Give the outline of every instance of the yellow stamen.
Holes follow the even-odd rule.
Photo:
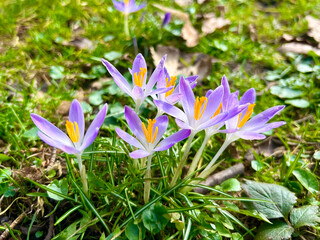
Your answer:
[[[126,6],[128,6],[130,0],[124,0],[125,7]]]
[[[66,121],[66,126],[67,132],[72,142],[79,142],[79,130],[77,122],[74,122],[74,125],[72,122],[68,121]]]
[[[214,114],[211,118],[211,119],[219,114],[220,114],[222,106],[222,102],[221,102],[218,108]]]
[[[256,104],[254,102],[253,104],[249,104],[248,108],[246,112],[241,121],[240,121],[242,113],[239,114],[239,116],[237,126],[240,128],[244,126],[244,125],[248,120],[252,114],[253,113],[253,109]]]
[[[166,97],[170,96],[173,92],[175,88],[175,83],[177,79],[177,78],[176,76],[172,76],[170,81],[168,83],[168,78],[166,78],[166,88],[168,88],[172,86],[173,86],[173,88],[167,92],[165,93],[165,97]]]
[[[146,74],[147,70],[146,68],[140,68],[140,72],[139,73],[135,72],[137,73],[134,73],[134,81],[135,85],[140,86],[138,87],[142,87],[145,74]]]
[[[147,129],[144,123],[142,123],[142,128],[147,141],[147,142],[152,143],[154,143],[155,140],[158,132],[158,127],[156,127],[154,133],[153,132],[153,127],[156,122],[156,120],[154,119],[149,119],[148,122],[148,127]]]
[[[208,102],[206,97],[200,97],[202,98],[197,97],[195,101],[194,108],[194,116],[195,120],[197,120],[201,119],[202,116],[206,108],[207,104],[207,102]]]

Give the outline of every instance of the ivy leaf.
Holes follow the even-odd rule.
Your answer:
[[[48,185],[48,189],[49,188],[57,192],[67,195],[68,193],[68,184],[66,179],[65,178],[58,181],[57,179],[56,179]],[[48,191],[47,192],[49,197],[55,200],[59,201],[65,199],[55,194]]]
[[[286,223],[278,220],[279,221],[274,221],[273,224],[269,224],[265,223],[258,229],[258,233],[255,237],[256,240],[281,240],[290,239],[291,236],[294,231],[295,230]]]
[[[159,232],[166,226],[169,221],[164,215],[168,213],[165,207],[160,203],[157,203],[152,205],[147,209],[143,212],[142,217],[143,223],[146,229],[147,229],[153,234],[155,234]]]
[[[293,171],[293,173],[294,175],[303,186],[309,191],[313,194],[316,194],[319,189],[319,184],[317,179],[314,175],[314,174],[304,169],[297,169]]]
[[[290,221],[295,228],[298,228],[304,226],[313,226],[317,224],[317,222],[320,222],[319,211],[319,207],[317,206],[308,205],[298,208],[294,208],[291,212],[290,217]]]
[[[262,202],[253,202],[253,206],[260,212],[262,213],[269,219],[279,218],[284,217],[286,218],[296,202],[296,198],[295,194],[290,191],[286,188],[282,186],[274,184],[261,183],[247,180],[243,187],[246,192],[251,198],[265,200],[274,203]]]

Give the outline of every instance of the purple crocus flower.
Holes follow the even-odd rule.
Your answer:
[[[167,12],[164,17],[163,21],[162,22],[162,27],[164,27],[169,24],[169,23],[171,19],[171,13],[169,12]]]
[[[115,8],[120,11],[124,13],[124,14],[128,14],[139,11],[141,9],[146,6],[146,3],[144,3],[140,5],[136,5],[135,0],[124,0],[123,2],[114,0],[112,0]]]
[[[44,142],[53,147],[60,149],[65,152],[69,154],[81,155],[84,150],[89,146],[90,146],[97,136],[100,128],[104,121],[106,115],[107,109],[107,104],[105,104],[91,124],[85,135],[85,123],[83,111],[81,105],[78,100],[73,100],[69,112],[69,119],[66,123],[66,127],[68,135],[63,132],[47,120],[40,116],[36,114],[31,113],[31,118],[32,120],[39,130],[38,135]]]
[[[168,149],[178,142],[185,139],[189,136],[191,131],[187,129],[181,130],[175,133],[161,141],[160,140],[163,136],[167,128],[168,124],[168,116],[161,116],[155,119],[149,119],[147,128],[141,121],[137,114],[129,107],[125,105],[125,117],[130,129],[137,138],[133,137],[124,131],[116,127],[116,131],[119,137],[130,144],[140,149],[134,151],[130,153],[130,157],[134,158],[143,158],[151,155],[157,151],[163,151]]]
[[[153,95],[163,93],[168,91],[172,88],[159,88],[153,91],[153,88],[156,82],[163,77],[163,72],[164,64],[166,56],[163,57],[149,79],[148,83],[146,83],[147,75],[147,66],[144,57],[139,53],[136,57],[133,63],[132,70],[130,68],[129,70],[132,76],[132,80],[133,86],[131,86],[128,82],[118,70],[110,63],[106,60],[102,58],[102,62],[107,69],[110,74],[113,78],[115,82],[119,87],[121,89],[130,96],[131,96],[136,104],[136,112],[138,111],[142,103],[148,95]]]

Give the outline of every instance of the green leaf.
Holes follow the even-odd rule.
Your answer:
[[[104,41],[107,42],[108,42],[114,39],[114,36],[112,35],[108,35],[104,37]]]
[[[232,235],[231,240],[244,240],[240,233],[232,233]]]
[[[89,101],[92,105],[96,105],[97,106],[103,103],[104,102],[102,96],[104,94],[104,90],[100,90],[98,91],[92,92],[89,97]]]
[[[65,75],[63,74],[64,70],[65,69],[61,66],[52,66],[50,67],[50,71],[49,73],[51,78],[57,80],[57,79],[61,79],[64,78]]]
[[[2,162],[7,161],[11,159],[11,157],[5,154],[0,154],[0,162]]]
[[[316,160],[320,160],[320,151],[316,151],[313,156]],[[1,161],[1,160],[0,159],[0,161]]]
[[[287,217],[289,213],[293,207],[296,202],[296,198],[295,194],[290,191],[286,188],[282,186],[274,184],[261,183],[252,181],[246,181],[246,184],[243,185],[243,187],[246,192],[251,198],[264,200],[269,201],[274,203],[262,202],[253,202],[254,207],[260,212],[264,214],[268,219]]]
[[[135,225],[133,221],[130,221],[126,227],[125,232],[126,237],[130,240],[137,240],[144,239],[145,237],[145,229],[142,224]]]
[[[223,191],[227,191],[225,192],[232,191],[241,191],[241,187],[240,183],[237,179],[233,178],[227,180],[223,182],[222,182],[221,186]]]
[[[307,64],[302,63],[297,65],[297,70],[300,72],[304,73],[313,72],[314,70],[312,66],[311,68],[311,66]]]
[[[297,169],[293,171],[293,173],[294,175],[303,186],[309,191],[313,194],[316,194],[319,189],[319,183],[317,179],[314,175],[314,174],[304,169]]]
[[[5,169],[0,169],[0,183],[5,179],[6,179],[11,176],[11,169],[9,168],[3,168]]]
[[[304,94],[303,93],[303,92],[299,90],[295,90],[285,87],[276,86],[272,86],[270,90],[272,94],[277,96],[281,98],[294,98],[299,97]]]
[[[68,184],[66,179],[65,178],[58,181],[57,179],[56,179],[47,186],[49,188],[55,191],[63,194],[66,195],[68,194]],[[48,191],[48,196],[53,199],[59,201],[64,199],[64,198]]]
[[[22,137],[27,138],[31,139],[29,140],[34,140],[38,139],[38,128],[36,127],[34,127],[26,131],[22,134]]]
[[[255,171],[259,172],[264,169],[264,164],[259,161],[255,160],[254,160],[252,161],[251,162],[251,166]]]
[[[91,106],[91,105],[86,102],[82,102],[80,103],[84,113],[88,113],[91,114],[93,110]]]
[[[290,217],[290,221],[295,228],[298,228],[304,226],[313,226],[320,222],[319,209],[319,207],[317,206],[308,205],[298,208],[294,208],[291,212]]]
[[[291,100],[286,100],[285,102],[286,104],[290,104],[298,108],[305,108],[309,107],[310,104],[309,101],[302,99],[293,99]]]
[[[147,209],[143,212],[142,217],[143,223],[146,229],[147,229],[153,234],[155,234],[161,231],[166,226],[169,221],[164,215],[168,213],[165,207],[160,203],[157,203],[152,205]]]
[[[223,224],[219,222],[214,222],[215,228],[217,229],[215,229],[219,234],[219,235],[229,238],[231,237],[231,231],[230,233],[229,229],[225,228]]]
[[[269,224],[265,223],[258,229],[258,233],[255,237],[255,240],[283,240],[290,239],[292,234],[294,231],[294,229],[284,222],[277,220],[279,221],[274,221],[273,224]]]
[[[111,51],[109,52],[108,52],[104,54],[104,59],[105,57],[108,61],[112,61],[115,60],[119,58],[121,58],[122,54],[123,53],[115,51]]]

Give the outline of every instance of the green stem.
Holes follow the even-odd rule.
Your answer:
[[[80,175],[84,193],[88,196],[88,184],[87,180],[86,169],[84,165],[83,166],[81,156],[80,154],[75,156],[77,156],[77,159],[79,167]]]
[[[152,155],[150,155],[149,157],[148,155],[147,163],[147,167],[145,177],[146,181],[145,179],[144,194],[144,200],[145,204],[149,202],[150,195],[151,181],[146,179],[152,178],[151,177],[151,165]]]
[[[127,38],[131,37],[130,36],[128,24],[128,14],[124,14],[124,30]]]
[[[188,176],[192,174],[196,169],[199,162],[201,156],[205,147],[211,136],[207,134],[206,134],[202,144],[198,151],[197,152],[192,162],[188,172],[187,175]]]
[[[187,159],[190,149],[192,141],[195,135],[196,134],[192,131],[190,135],[189,136],[185,151],[182,157],[176,170],[172,180],[170,184],[170,187],[173,187],[176,183],[181,174],[183,168]]]

